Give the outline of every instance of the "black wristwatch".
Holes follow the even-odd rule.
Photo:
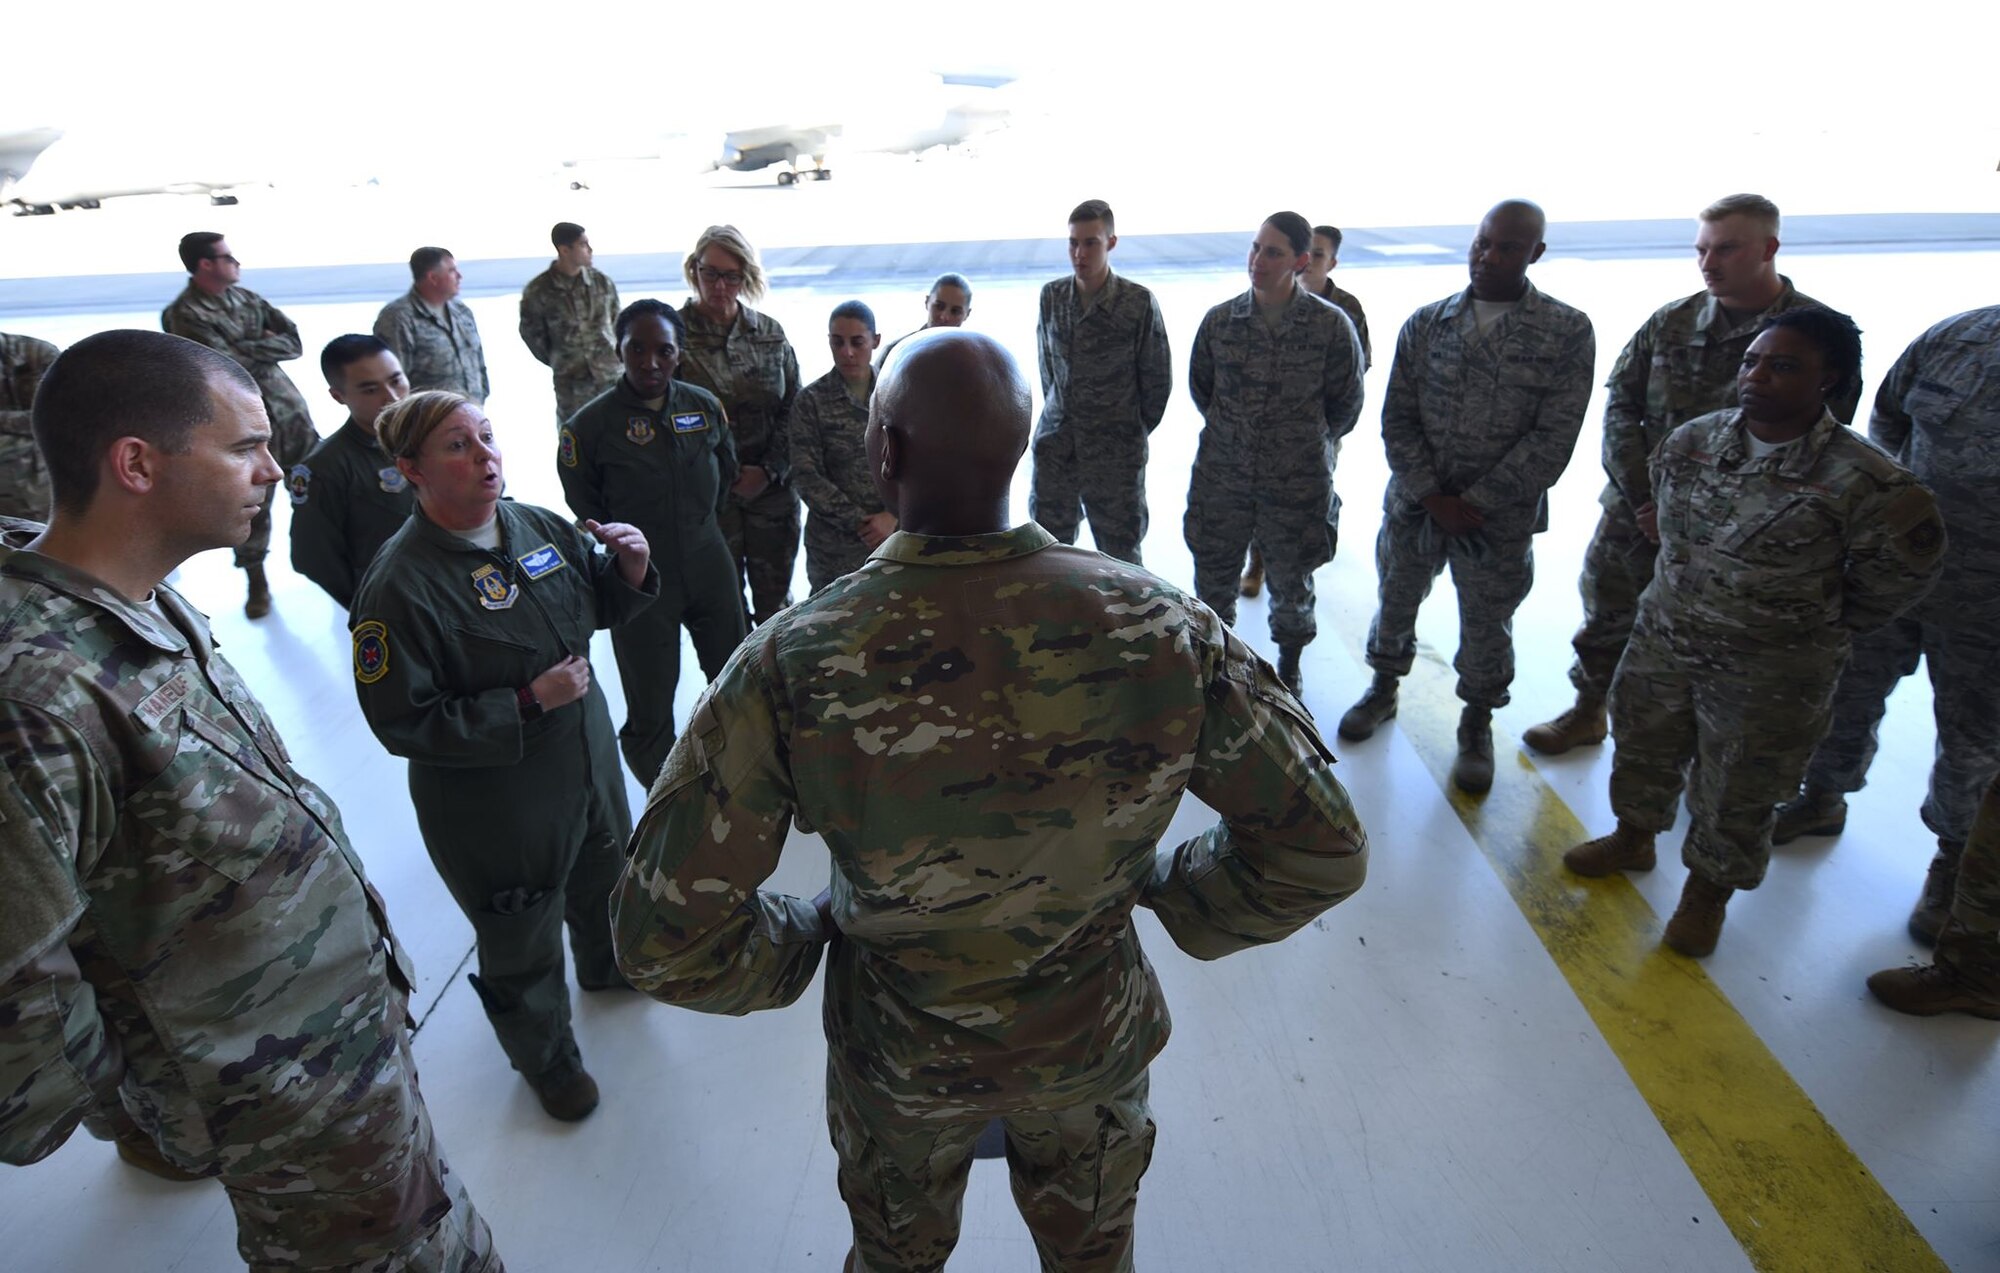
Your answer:
[[[516,697],[521,719],[525,723],[531,722],[539,718],[544,714],[545,708],[535,695],[530,685],[518,689]]]

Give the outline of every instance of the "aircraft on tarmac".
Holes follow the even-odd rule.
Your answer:
[[[79,144],[74,137],[64,146],[65,131],[50,126],[0,131],[0,205],[11,205],[16,216],[49,215],[62,210],[97,209],[105,199],[152,194],[207,194],[212,206],[236,205],[238,196],[226,192],[257,183],[250,179],[232,180],[183,179],[168,174],[159,158],[140,154],[127,147],[109,149]]]
[[[779,185],[832,178],[828,152],[915,154],[938,147],[956,146],[1006,126],[1012,114],[1012,102],[999,93],[1018,78],[1009,70],[948,71],[893,81],[869,93],[845,92],[846,105],[834,122],[808,124],[783,122],[727,131],[722,152],[711,168],[750,171],[781,165],[776,178]]]

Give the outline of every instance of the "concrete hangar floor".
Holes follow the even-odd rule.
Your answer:
[[[1138,918],[1176,1014],[1177,1035],[1152,1071],[1160,1139],[1139,1214],[1139,1266],[1149,1270],[1608,1271],[2000,1269],[2000,1031],[1987,1021],[1898,1018],[1866,997],[1864,974],[1921,955],[1902,929],[1932,847],[1916,816],[1931,752],[1928,686],[1913,678],[1892,701],[1882,754],[1842,836],[1780,850],[1765,887],[1736,901],[1718,954],[1697,964],[1660,951],[1657,932],[1683,881],[1670,835],[1653,876],[1591,884],[1561,874],[1560,849],[1607,826],[1608,747],[1549,761],[1517,750],[1519,731],[1564,705],[1578,563],[1596,514],[1598,401],[1538,545],[1539,583],[1518,617],[1515,703],[1498,714],[1499,779],[1483,802],[1448,796],[1455,622],[1448,590],[1426,608],[1401,718],[1366,744],[1335,746],[1375,851],[1364,892],[1281,946],[1206,965],[1181,957],[1143,914]],[[279,723],[301,767],[332,791],[421,975],[416,1051],[440,1136],[517,1273],[836,1269],[848,1242],[821,1105],[822,1055],[814,992],[791,1010],[738,1020],[578,995],[578,1032],[605,1106],[581,1126],[552,1124],[506,1065],[465,982],[471,933],[426,860],[404,792],[403,767],[377,746],[355,708],[343,615],[308,582],[275,568],[276,614],[254,625],[241,617],[242,576],[217,552],[191,561],[178,578]],[[232,1221],[218,1186],[171,1186],[125,1168],[107,1146],[80,1134],[47,1162],[0,1174],[0,1242],[10,1268],[50,1273],[235,1268]],[[1395,328],[1412,307],[1462,287],[1463,226],[1351,233],[1338,278],[1368,306],[1379,353],[1362,422],[1343,449],[1337,481],[1346,500],[1340,557],[1319,574],[1322,634],[1305,662],[1307,701],[1327,729],[1368,680],[1358,652],[1375,599],[1371,547],[1385,474],[1378,415]],[[1907,341],[1936,319],[1992,300],[2000,227],[1972,218],[1793,218],[1781,264],[1802,288],[1853,313],[1866,332],[1868,394]],[[1065,268],[1058,243],[1017,241],[770,253],[778,286],[765,307],[787,325],[808,379],[825,370],[824,313],[851,294],[873,303],[890,336],[914,326],[930,274],[955,267],[974,277],[974,326],[1001,338],[1031,368],[1036,287]],[[1698,285],[1676,222],[1608,225],[1554,246],[1531,277],[1596,321],[1601,375],[1646,312]],[[464,261],[496,388],[490,405],[517,498],[560,508],[549,380],[513,336],[515,293],[539,261]],[[65,343],[106,326],[151,326],[179,280],[166,276],[0,282],[0,325]],[[1180,372],[1201,311],[1245,287],[1237,239],[1128,237],[1113,261],[1160,293]],[[310,352],[341,331],[366,330],[378,305],[406,285],[399,268],[252,269],[244,280],[292,314]],[[1153,443],[1148,566],[1171,580],[1192,579],[1179,520],[1199,419],[1181,391]],[[1022,1270],[1035,1260],[996,1163],[975,1167],[955,1271]],[[624,294],[680,300],[676,258],[605,253]],[[794,835],[773,886],[811,895],[827,869],[817,837]],[[307,359],[293,366],[326,432],[341,422]],[[1245,636],[1270,654],[1261,601],[1240,611]],[[1172,832],[1184,838],[1213,816],[1189,799]],[[617,702],[616,669],[601,635],[594,663]],[[689,652],[681,719],[698,691]]]

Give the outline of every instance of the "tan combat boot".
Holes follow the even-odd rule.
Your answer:
[[[1735,889],[1711,882],[1697,872],[1691,870],[1676,910],[1666,925],[1663,940],[1668,947],[1688,957],[1699,958],[1711,954],[1716,947],[1725,917],[1726,906]]]
[[[1601,878],[1619,871],[1651,871],[1656,865],[1655,836],[1622,821],[1613,833],[1584,843],[1567,851],[1562,860],[1572,873],[1589,878]]]
[[[246,617],[254,620],[264,618],[272,611],[271,595],[263,563],[259,562],[244,567],[248,578],[248,593],[244,610]]]
[[[1778,806],[1772,832],[1772,845],[1785,845],[1803,836],[1835,836],[1844,830],[1847,808],[1843,793],[1823,790],[1806,785],[1796,797]]]
[[[1605,700],[1580,695],[1575,703],[1553,720],[1530,727],[1523,735],[1523,741],[1536,752],[1546,755],[1560,755],[1580,745],[1601,743],[1607,737],[1608,727]]]
[[[1245,598],[1255,598],[1260,594],[1266,573],[1260,549],[1254,544],[1250,547],[1246,568],[1241,578],[1239,587],[1240,595]]]
[[[527,1079],[549,1117],[568,1122],[580,1121],[596,1109],[599,1103],[599,1089],[593,1078],[579,1066],[565,1062],[547,1072]]]
[[[1457,734],[1458,752],[1452,771],[1452,782],[1461,790],[1470,794],[1483,794],[1490,790],[1494,775],[1494,755],[1490,713],[1488,709],[1469,706],[1463,709]]]
[[[1396,716],[1398,709],[1398,678],[1377,671],[1364,695],[1341,717],[1337,730],[1341,738],[1350,741],[1363,741],[1371,737],[1381,725]]]
[[[1908,920],[1908,930],[1913,939],[1926,946],[1934,946],[1950,912],[1956,890],[1960,858],[1964,849],[1964,844],[1940,840],[1938,849],[1929,867],[1923,891]]]

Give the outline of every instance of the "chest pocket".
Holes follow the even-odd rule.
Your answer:
[[[784,366],[785,339],[778,336],[756,335],[729,347],[729,364],[734,377],[737,403],[771,406],[782,400],[786,390]]]
[[[1808,497],[1796,497],[1740,520],[1717,544],[1722,551],[1758,569],[1790,575],[1831,575],[1843,559],[1845,550],[1839,522],[1816,500]]]
[[[453,622],[446,627],[450,645],[449,660],[452,688],[461,693],[474,694],[498,687],[518,687],[526,685],[561,656],[548,657],[532,643],[505,631],[485,630],[471,625]],[[533,601],[522,595],[515,602],[516,608],[532,607]],[[553,590],[541,598],[546,606],[553,600]]]
[[[262,755],[239,737],[237,730],[183,707],[159,727],[172,740],[161,745],[167,761],[159,774],[126,799],[122,817],[130,832],[157,850],[184,852],[236,883],[248,882],[268,855],[296,837],[293,817],[297,802]]]

